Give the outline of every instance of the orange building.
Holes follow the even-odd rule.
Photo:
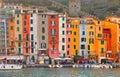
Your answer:
[[[15,29],[14,31],[15,27],[14,29],[15,25],[15,19],[14,18],[10,18],[8,24],[8,26],[9,30],[8,28],[9,32],[8,30],[9,34],[8,32],[9,40],[9,49],[10,55],[16,54],[15,53]]]

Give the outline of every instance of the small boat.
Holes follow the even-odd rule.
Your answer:
[[[14,64],[0,64],[0,70],[17,70],[22,69],[23,66],[22,65]]]

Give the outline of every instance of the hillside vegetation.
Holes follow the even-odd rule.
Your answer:
[[[81,0],[81,10],[96,16],[100,18],[100,19],[104,19],[106,16],[114,14],[114,15],[118,15],[119,17],[120,13],[120,0]],[[4,0],[4,2],[9,2],[9,3],[13,2],[16,3],[20,3],[20,2],[24,4],[25,5],[31,5],[44,6],[50,9],[53,9],[54,7],[54,10],[59,12],[63,11],[63,8],[57,8],[52,6],[52,2],[49,0]],[[64,5],[68,6],[68,0],[53,0],[56,1]]]

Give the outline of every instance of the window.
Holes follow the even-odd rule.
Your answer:
[[[84,56],[84,51],[82,51],[82,56]]]
[[[24,25],[26,25],[26,21],[24,21]]]
[[[45,40],[45,36],[42,36],[42,40]]]
[[[70,42],[70,38],[68,38],[68,42]]]
[[[45,24],[45,21],[42,21],[42,24]]]
[[[81,45],[81,49],[85,49],[85,45]]]
[[[11,30],[13,30],[13,26],[11,26]]]
[[[76,35],[76,32],[74,32],[74,35]]]
[[[78,50],[76,50],[76,55],[78,55]]]
[[[33,17],[33,14],[31,14],[31,17]]]
[[[26,16],[25,14],[24,19],[27,19],[27,15]]]
[[[42,15],[42,18],[46,18],[46,15]]]
[[[62,24],[62,28],[65,28],[65,26],[63,22]]]
[[[53,44],[52,49],[53,50],[55,50],[55,46]]]
[[[104,53],[104,48],[101,48],[101,53]]]
[[[17,31],[19,31],[19,27],[17,27]]]
[[[46,48],[46,43],[41,43],[41,48]]]
[[[88,50],[90,50],[90,45],[88,45]]]
[[[74,42],[76,42],[76,38],[74,38]]]
[[[85,31],[82,31],[82,35],[85,35]]]
[[[101,38],[102,36],[102,34],[98,34],[98,38]]]
[[[62,43],[65,43],[65,38],[62,38]]]
[[[42,33],[45,33],[45,29],[46,28],[42,27]]]
[[[66,18],[62,17],[62,21],[66,20],[64,19]]]
[[[51,25],[54,26],[55,24],[55,22],[53,21],[51,21]]]
[[[51,15],[51,18],[55,18],[55,15]]]
[[[94,35],[94,32],[90,31],[89,34],[90,36]]]
[[[31,34],[31,40],[34,40],[34,36],[35,35]]]
[[[81,38],[81,42],[86,42],[86,38]]]
[[[28,41],[29,39],[29,37],[27,33],[26,38]]]
[[[76,49],[76,45],[74,45],[74,49]]]
[[[120,36],[119,38],[119,43],[120,41]]]
[[[68,45],[68,48],[70,48],[70,45]]]
[[[98,21],[98,24],[100,24],[100,21]]]
[[[21,40],[21,34],[18,35],[19,40]]]
[[[18,54],[21,54],[21,48],[18,48]]]
[[[93,29],[93,26],[90,26],[90,29]]]
[[[104,40],[101,40],[101,44],[103,45],[104,44]]]
[[[12,40],[11,43],[12,47],[14,44],[14,42]]]
[[[24,32],[26,32],[26,28],[24,28]]]
[[[31,53],[34,53],[34,48],[31,48]]]
[[[51,31],[51,35],[54,36],[56,32],[55,29],[52,29]]]
[[[63,30],[62,32],[63,36],[65,33]]]
[[[26,53],[28,53],[28,48],[26,48]]]
[[[19,20],[17,20],[17,24],[19,24]]]
[[[18,47],[21,47],[21,43],[18,43]]]
[[[65,46],[63,44],[62,46],[62,50],[64,51],[65,50]]]
[[[89,44],[94,44],[94,39],[92,38],[89,39]]]
[[[32,28],[31,26],[30,31],[33,31],[33,27]]]
[[[101,27],[99,27],[99,32],[101,29]]]
[[[34,45],[34,42],[31,42],[31,47],[35,46]]]
[[[33,19],[30,20],[31,24],[33,24]]]
[[[28,42],[26,42],[26,47],[28,47]]]
[[[17,14],[17,17],[19,17],[19,14]]]
[[[69,51],[67,51],[67,55],[69,55]]]

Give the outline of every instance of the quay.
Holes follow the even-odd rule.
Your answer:
[[[107,66],[109,69],[109,67],[112,68],[120,68],[120,64],[64,64],[63,63],[62,68],[100,68],[98,67],[103,68]],[[24,68],[50,68],[49,65],[51,64],[26,64],[28,65],[23,65]]]

